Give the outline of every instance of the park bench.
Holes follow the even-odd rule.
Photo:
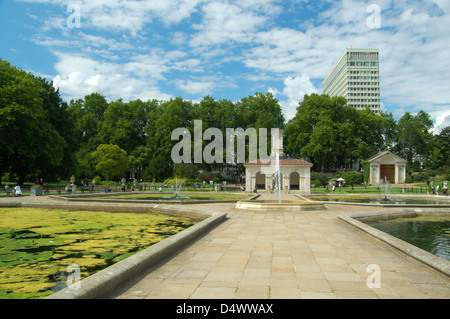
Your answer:
[[[88,192],[93,193],[93,188],[91,187],[81,187],[81,189],[80,189],[83,194],[85,193],[83,192]]]
[[[6,189],[6,187],[3,187],[3,191],[5,192],[5,196],[12,196],[12,188],[10,187],[8,192]]]
[[[56,190],[59,195],[61,195],[61,192],[65,191],[65,188],[63,187],[57,187]],[[66,191],[68,195],[69,194],[71,193],[70,189]]]

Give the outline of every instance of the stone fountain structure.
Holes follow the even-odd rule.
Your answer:
[[[324,203],[305,200],[283,200],[283,195],[288,193],[293,194],[310,194],[310,171],[312,164],[301,160],[285,158],[283,150],[283,130],[276,129],[272,129],[272,147],[271,156],[267,159],[260,159],[244,164],[246,168],[246,191],[258,190],[258,183],[263,182],[266,193],[276,195],[277,200],[254,200],[238,201],[235,208],[267,211],[291,211],[314,210],[321,210],[325,209]],[[260,175],[264,175],[263,179]]]

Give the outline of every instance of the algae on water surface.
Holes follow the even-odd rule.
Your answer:
[[[72,264],[79,265],[82,279],[98,271],[185,229],[196,223],[189,218],[168,216],[161,214],[115,213],[91,211],[77,211],[31,208],[0,208],[0,298],[42,298],[65,286],[65,281],[67,267]]]

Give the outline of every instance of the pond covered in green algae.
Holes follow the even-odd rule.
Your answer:
[[[450,216],[418,216],[420,217],[406,218],[398,218],[386,220],[370,222],[365,222],[369,225],[402,240],[442,258],[450,261]]]
[[[195,223],[192,219],[181,217],[174,217],[160,214],[128,213],[118,213],[27,208],[0,208],[0,299],[11,298],[21,299],[30,298],[43,298],[62,288],[66,287],[67,267],[72,264],[80,266],[82,279],[191,226]]]

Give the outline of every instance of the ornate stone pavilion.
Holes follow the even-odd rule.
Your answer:
[[[283,144],[283,131],[278,129],[278,134],[273,133],[277,131],[272,129],[272,147],[270,161],[266,160],[263,161],[260,159],[243,164],[246,169],[246,185],[245,190],[249,192],[253,191],[257,185],[259,191],[264,190],[271,191],[275,188],[276,180],[274,177],[276,174],[275,164],[276,160],[276,154],[279,153],[279,160],[281,175],[281,189],[285,192],[304,194],[310,194],[310,171],[313,164],[302,160],[286,158],[284,155]]]
[[[388,151],[381,151],[370,158],[366,161],[370,162],[370,175],[369,180],[371,185],[379,185],[381,180],[387,179],[391,183],[395,184],[404,183],[406,176],[406,165],[407,161],[392,153]]]

